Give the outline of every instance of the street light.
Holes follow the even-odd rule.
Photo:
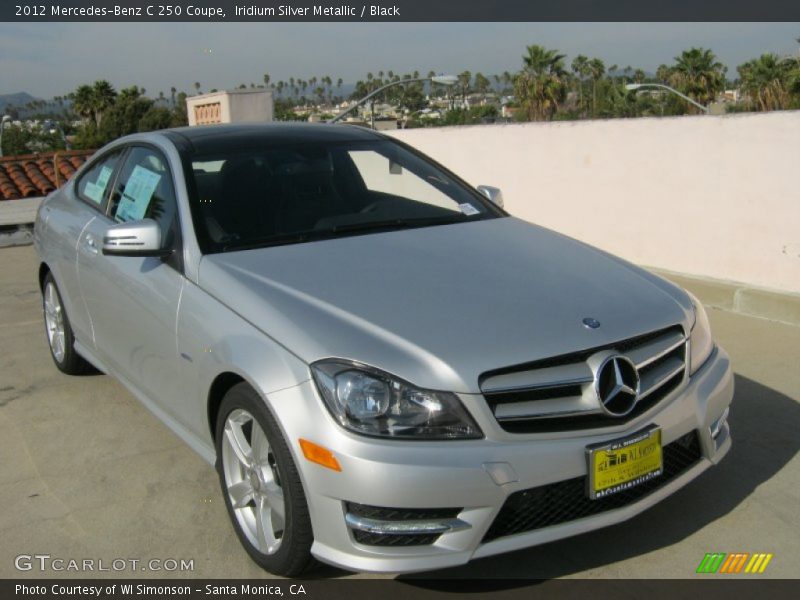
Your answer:
[[[346,110],[327,122],[330,124],[337,122],[363,104],[372,98],[389,88],[398,85],[419,82],[430,82],[442,85],[449,86],[455,85],[458,81],[458,77],[451,75],[438,75],[432,77],[405,79],[391,82],[379,88],[362,98]]]
[[[706,114],[710,114],[710,109],[707,107],[697,102],[686,95],[671,87],[663,84],[653,83],[630,83],[625,85],[625,89],[628,91],[635,91],[647,87],[664,89],[673,93],[695,106],[701,109]]]
[[[9,115],[4,115],[0,121],[0,157],[3,157],[2,143],[3,133],[6,123],[12,120]]]

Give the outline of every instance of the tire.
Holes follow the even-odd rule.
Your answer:
[[[215,425],[216,465],[227,510],[237,536],[251,558],[264,569],[274,574],[289,577],[297,576],[314,564],[310,551],[314,539],[304,491],[297,469],[285,440],[273,416],[260,396],[247,383],[240,383],[231,388],[222,400]],[[283,501],[283,516],[280,515],[279,503]]]
[[[51,357],[57,368],[62,372],[69,375],[82,375],[94,371],[93,367],[74,350],[75,338],[59,290],[51,273],[47,273],[43,282],[42,303],[45,325],[45,330]]]

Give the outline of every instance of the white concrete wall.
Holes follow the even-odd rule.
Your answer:
[[[640,264],[674,271],[800,293],[800,110],[766,114],[541,123],[404,130],[391,133],[436,159],[472,184],[495,185],[503,190],[507,209],[516,216],[557,230]]]

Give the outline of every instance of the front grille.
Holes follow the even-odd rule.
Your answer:
[[[599,499],[591,500],[587,494],[587,477],[583,476],[535,488],[519,491],[509,496],[482,541],[487,542],[503,537],[531,531],[580,519],[627,506],[642,499],[665,485],[686,471],[700,460],[702,455],[697,431],[692,431],[663,447],[663,474],[634,487]]]
[[[532,433],[566,431],[607,427],[624,424],[647,412],[677,388],[684,379],[686,356],[686,341],[683,329],[679,325],[600,347],[485,373],[480,380],[483,394],[501,428],[512,433]],[[639,399],[632,411],[623,417],[609,416],[603,410],[594,388],[594,371],[604,351],[612,351],[628,357],[636,364],[641,380],[641,390]]]
[[[415,521],[433,519],[443,519],[456,518],[463,508],[393,508],[372,506],[349,502],[345,502],[345,508],[347,513],[360,517],[382,521]],[[441,534],[389,534],[375,533],[351,528],[354,540],[359,543],[374,546],[414,546],[429,545],[435,543]]]

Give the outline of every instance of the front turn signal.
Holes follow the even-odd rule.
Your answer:
[[[342,469],[333,453],[328,449],[307,440],[300,438],[299,442],[305,458],[311,462],[341,473]]]

